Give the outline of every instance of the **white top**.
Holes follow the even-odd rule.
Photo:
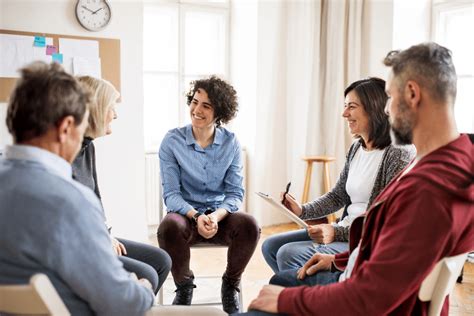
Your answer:
[[[360,250],[360,243],[352,252],[349,257],[348,262],[346,268],[339,278],[339,282],[341,282],[349,278],[350,278],[353,269]],[[415,166],[419,159],[415,159],[410,165],[409,167],[405,169],[404,173],[401,175],[403,176],[407,173]]]
[[[346,183],[346,191],[350,198],[352,203],[347,208],[348,215],[341,221],[336,224],[343,227],[350,226],[355,218],[365,212],[373,189],[374,184],[384,152],[383,150],[374,149],[376,150],[367,151],[361,146],[354,156],[351,162]]]

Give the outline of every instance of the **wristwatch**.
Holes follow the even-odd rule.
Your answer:
[[[198,218],[202,215],[204,214],[197,212],[192,216],[192,218],[197,225],[198,219]]]

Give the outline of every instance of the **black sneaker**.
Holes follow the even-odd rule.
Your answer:
[[[193,282],[194,277],[180,284],[175,283],[177,288],[175,291],[176,295],[172,303],[172,305],[191,305],[193,293],[193,289],[197,287],[196,286]]]
[[[240,311],[240,307],[239,294],[240,290],[238,286],[240,281],[235,282],[231,281],[224,276],[222,279],[221,294],[223,309],[226,313],[231,314],[236,313]]]

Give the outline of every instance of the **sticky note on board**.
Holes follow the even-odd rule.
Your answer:
[[[46,38],[43,36],[35,36],[34,39],[34,46],[37,47],[45,47],[46,45]]]
[[[58,62],[56,63],[62,64],[63,62],[63,54],[59,53],[54,53],[53,52],[52,57],[53,62]]]
[[[57,47],[52,45],[47,45],[46,48],[46,55],[53,55],[53,54],[58,52]]]

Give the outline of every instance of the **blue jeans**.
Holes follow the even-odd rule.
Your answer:
[[[139,279],[144,278],[148,280],[151,284],[155,294],[157,293],[166,279],[171,269],[171,258],[165,251],[157,247],[133,241],[117,238],[125,247],[128,255],[123,255],[118,257],[123,264],[125,270],[135,273]]]
[[[287,287],[293,287],[307,285],[305,286],[325,285],[335,283],[337,283],[342,272],[340,271],[335,272],[327,271],[320,271],[310,276],[306,276],[302,281],[297,278],[297,273],[298,269],[289,270],[281,271],[274,275],[270,280],[270,284],[282,286]]]
[[[296,276],[298,268],[293,270],[286,270],[278,273],[271,278],[270,284],[278,285],[288,287],[293,287],[303,285],[311,286],[318,285],[325,285],[338,282],[339,277],[342,272],[321,271],[311,276],[306,276],[305,280],[298,280]],[[246,313],[232,314],[235,315],[260,316],[280,316],[287,315],[279,313],[277,314],[254,310],[250,310]]]
[[[334,242],[326,245],[320,244],[314,244],[305,229],[300,230],[282,233],[270,237],[265,240],[262,246],[262,252],[265,259],[275,274],[281,271],[292,269],[297,269],[301,267],[316,253],[337,254],[348,250],[348,242]]]

